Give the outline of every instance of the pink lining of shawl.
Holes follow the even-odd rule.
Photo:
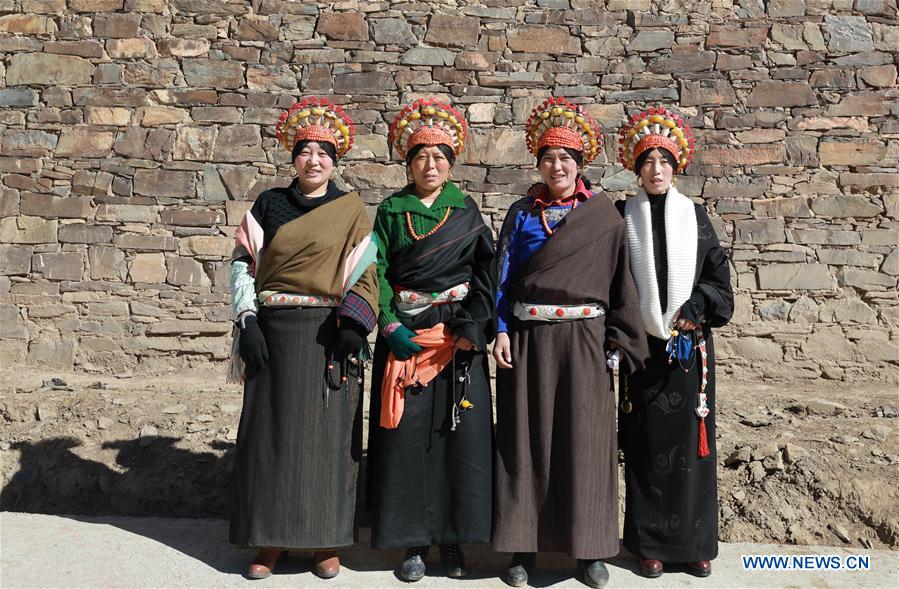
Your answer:
[[[349,281],[354,271],[361,260],[365,252],[372,240],[370,232],[353,249],[346,258],[344,270],[343,289],[345,293],[350,286]]]
[[[237,242],[247,250],[253,260],[250,270],[251,274],[255,275],[255,265],[258,260],[263,246],[264,238],[264,233],[262,228],[251,213],[248,212],[238,227],[235,236]]]

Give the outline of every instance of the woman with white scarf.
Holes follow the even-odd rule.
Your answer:
[[[639,558],[642,574],[657,578],[670,563],[683,563],[687,571],[700,577],[711,574],[711,562],[717,555],[717,487],[715,437],[715,380],[714,349],[711,328],[725,325],[732,318],[734,303],[727,257],[717,238],[705,208],[682,195],[675,186],[674,176],[684,171],[695,153],[691,130],[679,116],[660,106],[635,115],[621,131],[620,161],[637,175],[640,188],[635,196],[617,205],[626,220],[631,269],[637,286],[651,356],[644,369],[621,379],[619,434],[625,457],[626,500],[624,546]]]

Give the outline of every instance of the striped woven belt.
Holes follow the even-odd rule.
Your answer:
[[[513,314],[521,321],[541,321],[554,322],[587,319],[604,316],[605,310],[602,305],[596,304],[568,305],[559,305],[515,302],[513,306]]]
[[[411,290],[403,290],[395,292],[394,297],[394,304],[397,310],[410,316],[418,314],[431,307],[437,305],[461,301],[465,299],[469,292],[469,283],[464,283],[439,292],[433,292],[429,293]]]
[[[264,292],[260,294],[260,304],[267,307],[338,307],[341,303],[341,299],[337,297],[318,295],[312,295],[296,293]]]

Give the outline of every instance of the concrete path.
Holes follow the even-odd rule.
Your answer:
[[[325,582],[311,574],[311,554],[293,554],[279,565],[277,573],[265,580],[251,581],[241,576],[255,551],[231,547],[227,542],[227,522],[219,520],[72,516],[67,517],[7,512],[0,514],[0,586],[4,589],[31,587],[110,587],[123,588],[176,587],[209,588],[241,587],[260,589],[271,587],[306,587],[351,588],[410,587],[395,578],[393,570],[402,556],[399,551],[372,552],[368,547],[369,529],[361,530],[359,543],[342,555],[343,569],[339,577]],[[609,561],[610,588],[651,587],[655,589],[689,587],[840,588],[899,587],[899,552],[826,547],[805,547],[758,544],[721,544],[713,575],[701,580],[681,571],[666,572],[660,579],[646,579],[638,575],[635,561],[625,553]],[[498,577],[509,557],[484,548],[466,547],[469,576],[461,581],[441,577],[437,565],[414,589],[441,588],[466,589],[507,587]],[[857,555],[869,557],[870,570],[812,571],[745,571],[740,557],[755,554],[780,555],[836,555],[845,563],[848,556]],[[576,563],[565,555],[540,555],[539,571],[531,577],[531,587],[584,588],[573,576]]]

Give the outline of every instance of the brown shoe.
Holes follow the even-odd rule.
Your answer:
[[[256,555],[249,568],[247,576],[251,579],[261,579],[269,577],[273,572],[278,561],[285,552],[285,551],[275,548],[261,549]]]
[[[314,557],[315,566],[313,572],[319,577],[323,579],[329,579],[337,576],[340,571],[340,561],[336,550],[330,550],[328,551],[319,551],[315,552]]]
[[[690,572],[696,576],[701,577],[708,577],[711,573],[711,562],[708,560],[702,560],[700,561],[692,562],[688,563],[688,568]]]
[[[656,578],[662,575],[663,571],[663,565],[660,560],[652,559],[643,559],[639,562],[641,573],[648,578]]]

